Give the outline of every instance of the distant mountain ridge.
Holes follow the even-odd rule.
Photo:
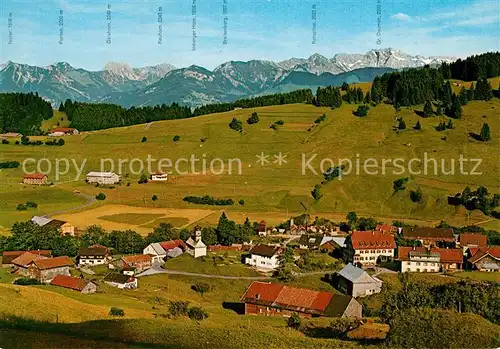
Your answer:
[[[69,98],[75,101],[116,103],[128,107],[178,102],[192,107],[204,104],[230,101],[240,98],[277,92],[286,92],[299,88],[315,88],[322,86],[335,84],[372,81],[375,76],[396,69],[419,67],[426,65],[438,65],[443,61],[449,62],[456,59],[449,57],[432,57],[412,56],[395,49],[390,48],[379,50],[372,50],[364,54],[337,54],[331,59],[315,53],[308,58],[293,58],[279,62],[261,60],[239,61],[230,61],[221,64],[212,71],[199,66],[192,66],[178,69],[170,64],[163,64],[139,68],[133,68],[123,63],[110,62],[100,71],[91,71],[73,67],[65,62],[59,62],[46,67],[40,67],[10,62],[0,67],[0,92],[35,92],[55,105]]]

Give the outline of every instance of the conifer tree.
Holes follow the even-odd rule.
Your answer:
[[[491,139],[491,134],[489,126],[487,123],[484,123],[481,129],[479,137],[481,141],[487,141]]]
[[[427,100],[424,106],[423,112],[426,117],[432,116],[434,114],[431,102],[428,100]]]
[[[468,101],[471,101],[475,99],[475,90],[474,83],[472,83],[470,88],[467,92],[467,97]]]
[[[366,104],[370,104],[371,102],[371,96],[370,91],[367,91],[367,92],[364,98],[364,103]],[[499,85],[499,89],[500,91],[500,87]]]
[[[453,127],[453,123],[451,119],[449,119],[447,124],[446,125],[446,129],[453,129],[454,125]]]
[[[403,130],[406,129],[406,124],[403,118],[400,118],[399,121],[398,128],[399,130]]]
[[[467,104],[468,102],[468,92],[464,86],[463,85],[459,94],[459,100],[461,105],[463,106]]]
[[[448,116],[452,118],[459,119],[461,118],[462,110],[462,108],[460,102],[459,103],[458,98],[454,98],[454,99],[450,108],[448,108],[447,113]]]
[[[419,121],[418,120],[414,127],[415,130],[421,130],[421,125]]]
[[[57,109],[61,112],[64,112],[65,111],[64,106],[64,105],[61,101],[59,108]]]

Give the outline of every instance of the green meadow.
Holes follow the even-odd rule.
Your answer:
[[[454,129],[438,132],[434,126],[449,118],[442,116],[423,118],[415,113],[424,107],[404,108],[397,112],[391,105],[380,105],[371,108],[367,117],[360,118],[351,114],[358,106],[344,103],[342,107],[334,110],[299,104],[254,108],[202,116],[189,119],[154,122],[150,125],[140,125],[90,132],[64,137],[66,143],[63,147],[2,145],[1,161],[23,161],[29,158],[44,159],[39,170],[47,173],[54,186],[40,188],[21,184],[23,172],[21,168],[0,170],[0,202],[2,213],[0,225],[8,228],[13,222],[41,214],[78,207],[87,201],[74,194],[75,190],[93,196],[101,192],[106,193],[106,200],[94,205],[113,204],[159,209],[178,209],[174,221],[179,225],[186,222],[181,210],[189,209],[227,210],[230,217],[241,220],[248,216],[256,220],[260,217],[273,224],[306,210],[311,214],[341,220],[348,211],[356,211],[360,215],[371,215],[388,222],[398,218],[424,225],[446,220],[455,225],[486,222],[487,226],[496,226],[498,221],[474,211],[470,218],[466,211],[447,204],[447,196],[461,192],[467,185],[474,189],[481,184],[497,194],[500,190],[498,175],[500,168],[499,146],[500,118],[500,100],[494,99],[488,102],[474,101],[464,106],[461,120],[453,120]],[[86,172],[100,170],[101,159],[109,159],[104,170],[120,172],[118,160],[122,159],[122,183],[114,188],[97,188],[84,182]],[[351,159],[354,167],[350,173],[322,185],[322,198],[316,202],[311,195],[312,188],[323,180],[322,172],[339,163],[339,159]],[[154,160],[152,170],[157,170],[158,161],[164,158],[165,171],[173,171],[167,182],[138,184],[141,172],[148,173],[147,163],[148,155]],[[181,200],[187,195],[233,198],[234,206],[211,206],[190,204]],[[154,217],[126,216],[126,210],[121,210],[117,217],[106,217],[112,221],[129,222],[132,228],[141,225],[150,227]],[[475,176],[460,173],[459,159],[462,153],[465,159],[482,159]],[[492,141],[478,143],[468,133],[479,133],[483,122],[488,123],[492,133]],[[17,203],[33,200],[40,205],[36,211],[16,212]],[[409,177],[406,189],[394,194],[393,181],[402,177]],[[419,187],[423,191],[423,203],[412,203],[409,193]],[[228,125],[233,117],[243,121],[243,133],[231,130]],[[187,161],[178,162],[181,173],[175,172],[175,161],[192,156],[198,159],[193,169]],[[245,121],[254,111],[258,113],[261,122],[249,126]],[[404,119],[408,129],[398,132],[394,129],[398,116]],[[269,126],[277,120],[283,120],[285,124],[274,131]],[[219,214],[207,215],[206,224],[214,224]],[[404,173],[397,174],[400,169],[393,161],[398,158],[406,169]],[[311,128],[317,118],[325,112],[326,120]],[[470,172],[475,165],[470,161],[464,165],[464,172]],[[408,171],[408,161],[413,158],[420,159],[412,164],[413,174]],[[455,172],[451,175],[442,173],[450,171],[451,161],[455,161]],[[27,170],[36,171],[36,165],[32,162],[27,164]],[[257,162],[261,154],[267,157],[264,165]],[[412,129],[418,120],[423,128],[419,131]],[[426,174],[422,160],[429,157]],[[75,165],[83,168],[78,179]],[[285,156],[279,165],[277,157],[280,153]],[[55,175],[56,163],[60,168],[60,176]],[[173,142],[174,135],[180,135],[180,141]],[[361,164],[356,175],[356,160]],[[115,168],[109,167],[112,159]],[[364,171],[365,160],[369,167]]]

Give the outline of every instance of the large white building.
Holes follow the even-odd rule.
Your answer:
[[[346,247],[344,250],[344,259],[346,263],[349,263],[365,265],[374,265],[380,262],[390,261],[394,258],[396,245],[394,238],[390,233],[378,231],[354,231],[346,240]]]
[[[89,183],[108,184],[108,185],[112,184],[116,184],[120,181],[120,177],[116,174],[111,172],[89,172],[86,176],[86,181]]]
[[[257,269],[261,269],[267,271],[276,270],[279,266],[279,256],[283,250],[279,247],[266,245],[264,244],[258,244],[250,250],[250,257],[246,257],[245,264],[256,267]]]
[[[191,255],[195,258],[201,257],[207,255],[207,249],[206,245],[202,242],[201,237],[201,231],[197,229],[195,233],[195,237],[189,237],[189,238],[185,243],[187,247],[186,252]]]
[[[462,250],[458,248],[438,248],[434,247],[430,248],[424,247],[408,247],[400,246],[398,249],[398,259],[401,263],[401,272],[440,272],[450,270],[457,270],[461,269],[463,262],[463,257]]]

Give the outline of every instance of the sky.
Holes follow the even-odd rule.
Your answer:
[[[371,49],[391,47],[413,55],[462,57],[488,51],[500,51],[500,0],[234,0],[126,0],[122,1],[24,0],[2,0],[0,21],[1,49],[0,62],[11,61],[33,65],[44,66],[63,61],[75,67],[100,71],[108,61],[123,62],[135,67],[169,63],[179,68],[195,64],[211,69],[226,61],[259,59],[279,61],[295,57],[307,58],[316,52],[330,58],[337,53],[365,53]],[[227,28],[225,37],[224,22]]]

